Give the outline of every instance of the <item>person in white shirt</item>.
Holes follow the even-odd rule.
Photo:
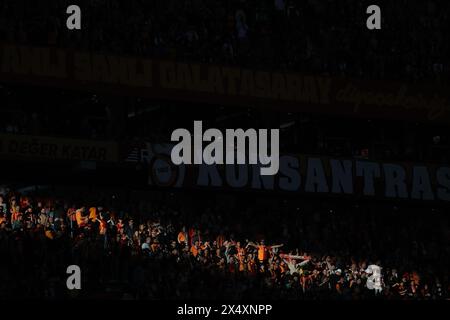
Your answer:
[[[289,269],[290,274],[292,275],[297,272],[298,272],[298,269],[305,265],[310,261],[309,257],[305,255],[303,256],[287,254],[280,254],[280,256],[287,265]],[[303,260],[302,262],[298,263],[296,262],[299,260]]]

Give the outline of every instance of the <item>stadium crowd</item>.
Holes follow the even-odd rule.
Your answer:
[[[284,69],[293,71],[327,73],[357,77],[420,80],[427,79],[439,81],[448,78],[449,64],[449,45],[444,35],[449,32],[448,1],[438,0],[415,3],[407,0],[382,2],[382,30],[378,32],[368,31],[366,27],[366,7],[371,4],[359,1],[306,0],[192,0],[140,1],[99,0],[77,1],[82,10],[82,29],[79,33],[66,29],[66,8],[73,3],[67,0],[53,1],[45,6],[23,0],[1,0],[0,5],[0,41],[40,45],[53,45],[98,51],[182,59],[215,63],[238,64],[242,66]]]
[[[356,206],[346,216],[329,209],[308,214],[306,209],[286,207],[268,214],[262,207],[242,208],[227,214],[221,205],[209,206],[200,214],[198,208],[191,207],[191,212],[177,206],[176,201],[143,201],[133,209],[141,214],[130,214],[128,209],[90,205],[87,199],[73,206],[70,201],[51,197],[28,196],[10,191],[0,198],[0,298],[41,297],[48,298],[77,296],[93,298],[158,299],[270,298],[275,299],[409,299],[432,300],[448,299],[450,287],[448,269],[449,246],[448,237],[448,221],[439,216],[417,218],[411,214],[407,222],[402,215],[392,214],[388,221],[378,213],[373,215]],[[69,292],[65,287],[66,267],[72,264],[80,265],[82,272],[82,290]],[[381,277],[372,279],[374,265],[381,266]]]
[[[448,217],[429,208],[409,206],[403,211],[389,204],[365,206],[349,201],[345,206],[314,200],[296,203],[282,199],[267,203],[256,197],[230,207],[193,196],[195,204],[170,198],[163,201],[124,200],[119,204],[87,197],[76,199],[5,190],[0,199],[0,298],[42,297],[46,298],[69,297],[144,299],[230,299],[253,298],[294,299],[449,299],[450,231]],[[405,0],[382,3],[382,31],[366,30],[366,3],[347,0],[159,0],[82,0],[77,2],[82,10],[82,31],[68,31],[66,25],[68,0],[51,1],[47,5],[23,0],[0,0],[0,41],[40,46],[55,46],[109,53],[237,65],[245,67],[284,70],[361,78],[443,82],[449,78],[449,43],[444,35],[449,32],[448,1],[436,0],[415,4]],[[46,90],[1,85],[0,93],[3,106],[0,116],[0,132],[11,134],[49,135],[104,139],[148,141],[152,134],[163,133],[173,126],[173,113],[188,121],[195,112],[184,103],[165,106],[138,98],[124,98]],[[289,124],[283,135],[293,138],[288,147],[297,152],[395,160],[449,162],[449,137],[447,127],[394,122],[348,121],[305,115],[284,117],[274,113],[270,118],[275,128]],[[211,119],[228,118],[231,123],[261,118],[262,123],[267,123],[262,113],[249,109],[244,112],[234,110],[207,114]],[[82,272],[82,291],[68,291],[66,287],[66,267],[72,264],[80,265]],[[372,283],[374,264],[381,267],[382,277]],[[368,289],[373,285],[382,291]]]

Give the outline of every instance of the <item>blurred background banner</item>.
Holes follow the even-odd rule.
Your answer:
[[[390,117],[400,119],[446,121],[450,120],[450,112],[449,89],[443,85],[418,83],[406,83],[393,81],[369,80],[319,74],[294,73],[281,71],[243,68],[234,66],[152,59],[135,56],[124,56],[52,47],[30,47],[3,43],[0,47],[0,80],[80,90],[96,91],[125,95],[223,105],[272,107],[295,111],[327,113],[363,117],[381,117],[388,113]]]
[[[0,155],[2,158],[17,159],[48,160],[70,160],[112,162],[118,161],[118,152],[117,143],[108,141],[93,141],[78,139],[71,139],[41,136],[20,135],[10,134],[0,134]]]

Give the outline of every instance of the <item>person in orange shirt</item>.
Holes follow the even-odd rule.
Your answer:
[[[261,262],[267,261],[267,260],[269,257],[269,248],[264,244],[264,240],[262,240],[260,244],[256,246],[256,247],[258,251],[258,260]]]
[[[83,208],[76,210],[76,214],[75,214],[78,227],[82,227],[86,225],[88,221],[88,217],[83,216],[84,210],[84,206]]]
[[[252,246],[256,248],[257,249],[257,253],[258,259],[260,263],[267,262],[273,249],[276,249],[283,246],[283,244],[278,245],[266,246],[264,240],[261,240],[259,245],[249,242],[247,246]]]
[[[210,244],[209,246],[209,242],[205,242],[205,243],[200,242],[200,246],[199,246],[201,251],[204,252],[207,250],[211,249]]]
[[[183,227],[182,231],[179,232],[177,238],[178,243],[181,244],[187,244],[187,235],[185,231],[185,228]]]
[[[197,240],[191,247],[190,251],[191,253],[194,257],[198,257],[197,256],[199,252],[199,244]]]

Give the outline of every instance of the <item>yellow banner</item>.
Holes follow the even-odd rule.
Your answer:
[[[0,79],[4,81],[15,81],[75,89],[85,89],[120,94],[206,103],[246,106],[268,106],[279,109],[285,107],[294,111],[309,112],[320,112],[371,117],[411,118],[419,121],[426,120],[450,121],[450,97],[448,88],[431,84],[416,84],[381,81],[370,81],[357,79],[303,74],[270,70],[258,70],[220,65],[205,64],[122,56],[58,48],[20,46],[12,44],[0,45]]]

